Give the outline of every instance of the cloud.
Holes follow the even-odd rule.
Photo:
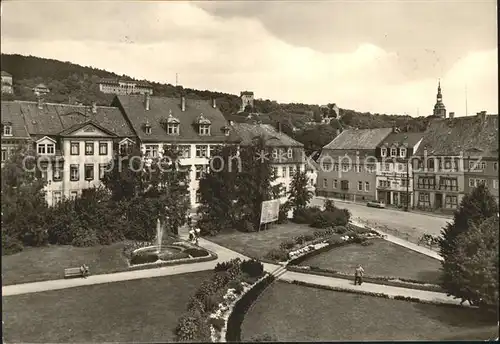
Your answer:
[[[496,49],[466,53],[445,73],[434,73],[431,77],[419,78],[409,77],[401,54],[366,40],[346,51],[320,51],[307,46],[294,45],[271,32],[263,22],[251,16],[226,16],[216,15],[191,3],[169,3],[153,2],[146,5],[105,3],[99,12],[94,10],[95,16],[81,15],[89,3],[68,6],[58,3],[60,9],[44,7],[44,11],[27,13],[28,18],[12,16],[20,11],[20,6],[10,10],[4,5],[2,24],[2,52],[28,54],[78,63],[150,80],[173,83],[178,72],[181,84],[186,87],[236,93],[244,89],[253,90],[256,96],[286,102],[323,103],[336,102],[340,107],[380,113],[405,113],[425,115],[431,114],[435,99],[437,80],[441,76],[445,103],[448,109],[460,115],[464,107],[464,86],[468,83],[469,107],[471,111],[487,110],[497,113],[497,70]],[[48,25],[47,18],[59,18],[55,25]],[[44,17],[47,24],[38,27]],[[419,67],[420,60],[415,60],[415,68]]]

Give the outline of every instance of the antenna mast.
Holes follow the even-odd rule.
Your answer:
[[[468,114],[468,107],[467,92],[467,83],[465,86],[465,116],[469,115]]]
[[[175,85],[177,88],[178,84],[178,73],[176,73],[176,78]]]

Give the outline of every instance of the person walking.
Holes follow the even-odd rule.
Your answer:
[[[354,285],[358,285],[357,284],[361,285],[362,283],[362,278],[364,274],[364,270],[361,265],[357,265],[359,266],[355,269],[355,276]]]

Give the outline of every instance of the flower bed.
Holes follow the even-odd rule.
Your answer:
[[[230,261],[217,264],[214,270],[214,275],[209,279],[203,282],[198,290],[188,303],[187,312],[179,318],[178,325],[175,330],[176,341],[189,341],[216,342],[225,340],[225,334],[227,327],[227,323],[233,308],[242,295],[263,279],[265,274],[263,264],[254,260],[241,261],[240,259],[234,259]]]
[[[365,276],[363,278],[364,282],[398,287],[437,292],[443,292],[443,289],[438,285],[431,284],[420,281],[399,278],[378,276]],[[303,273],[307,273],[315,275],[346,279],[350,280],[354,279],[353,275],[340,272],[335,270],[325,269],[313,266],[288,266],[287,270]]]

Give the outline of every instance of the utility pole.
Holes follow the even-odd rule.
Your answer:
[[[469,115],[468,114],[468,107],[467,92],[467,83],[465,86],[465,116]]]
[[[408,212],[409,210],[409,160],[407,157],[406,166],[406,194],[405,207],[405,211]]]

